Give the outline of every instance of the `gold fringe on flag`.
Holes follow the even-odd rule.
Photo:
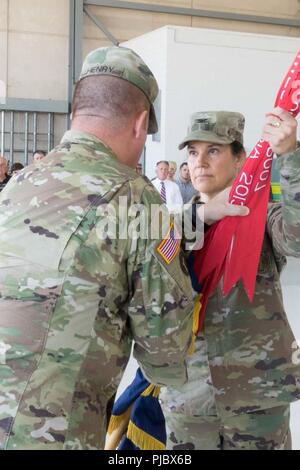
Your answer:
[[[165,450],[166,446],[161,442],[156,439],[155,438],[139,428],[130,420],[128,428],[127,436],[133,444],[137,447],[142,450]]]
[[[190,347],[188,351],[188,355],[193,355],[195,351],[195,343],[198,330],[199,329],[200,315],[202,304],[201,305],[202,294],[198,294],[196,298],[195,298],[193,314],[193,318],[192,337],[192,341]]]
[[[123,414],[119,415],[112,415],[110,419],[108,428],[107,433],[105,445],[105,450],[116,450],[122,438],[126,431],[130,419],[131,409],[131,405]]]
[[[151,393],[153,397],[158,398],[160,393],[160,387],[158,386],[153,385],[155,384],[150,384],[144,391],[144,392],[140,395],[145,397],[151,395]]]

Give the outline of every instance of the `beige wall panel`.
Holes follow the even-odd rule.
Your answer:
[[[294,27],[283,26],[263,24],[257,23],[252,23],[240,21],[234,21],[213,19],[205,18],[193,17],[192,22],[193,27],[218,29],[225,30],[244,32],[263,34],[280,35],[294,37],[300,37],[300,28]]]
[[[300,28],[292,27],[294,28],[289,28],[289,30],[286,34],[287,36],[294,37],[300,37]]]
[[[16,98],[44,99],[63,100],[67,99],[68,67],[68,39],[60,37],[23,33],[9,33],[8,83],[8,96]]]
[[[262,34],[268,34],[281,35],[295,37],[300,37],[300,28],[284,26],[280,26],[256,23],[251,23],[240,21],[221,20],[210,18],[193,17],[163,14],[110,8],[92,6],[88,6],[89,10],[100,20],[119,42],[122,42],[169,24],[174,25],[221,29],[225,30],[247,32]],[[102,31],[93,24],[85,14],[84,24],[83,57],[94,48],[111,45],[111,43],[106,37]],[[230,0],[229,4],[233,5],[237,2]],[[164,3],[163,1],[157,3]]]
[[[167,14],[153,14],[153,18],[152,22],[153,26],[153,30],[167,25],[186,26],[191,26],[191,18],[190,16],[186,16]]]
[[[136,3],[145,3],[157,5],[162,5],[166,6],[179,7],[192,8],[192,6],[193,0],[130,0],[131,2]]]
[[[7,58],[8,36],[7,30],[8,22],[8,0],[0,0],[0,98],[6,97],[7,93]]]
[[[6,30],[7,29],[7,25],[8,7],[8,0],[0,0],[0,31]]]
[[[0,98],[6,97],[7,91],[7,36],[6,32],[0,31]]]
[[[112,45],[112,44],[110,41],[103,38],[98,38],[100,39],[84,39],[83,42],[83,48],[82,46],[83,54],[83,58],[90,52],[95,49],[99,47],[108,47]]]
[[[9,0],[9,29],[15,31],[21,31],[36,32],[54,35],[69,35],[69,0]]]
[[[289,18],[293,18],[297,17],[300,18],[300,5],[298,0],[245,0],[212,0],[193,0],[193,8],[199,9],[230,12],[255,15],[262,15],[274,17]]]
[[[113,8],[89,7],[89,9],[106,27],[116,38],[120,42],[133,38],[158,28],[169,24],[183,26],[191,26],[191,17],[187,16],[153,13],[130,10],[115,9]],[[84,37],[90,39],[100,38],[98,39],[106,38],[103,32],[92,23],[92,22],[85,14],[84,23]]]

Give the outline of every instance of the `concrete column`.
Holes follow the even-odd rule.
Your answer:
[[[8,0],[0,0],[0,99],[7,97],[7,87],[8,65]]]

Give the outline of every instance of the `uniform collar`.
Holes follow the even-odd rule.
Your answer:
[[[67,143],[73,143],[82,145],[86,145],[96,151],[103,153],[104,150],[107,155],[107,153],[115,159],[117,159],[116,155],[110,147],[101,140],[95,136],[91,134],[85,132],[81,132],[76,130],[68,130],[64,135],[61,141],[62,144]]]

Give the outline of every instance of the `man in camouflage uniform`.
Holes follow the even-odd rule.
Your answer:
[[[168,388],[161,393],[162,404],[168,426],[168,448],[177,450],[188,449],[222,449],[226,450],[289,449],[291,445],[289,422],[290,411],[289,406],[291,402],[300,399],[300,351],[291,329],[284,309],[279,276],[286,262],[286,256],[300,257],[300,150],[297,146],[296,133],[297,121],[284,111],[276,109],[267,117],[263,132],[263,138],[271,143],[273,150],[278,154],[277,165],[280,171],[283,202],[269,205],[265,235],[256,284],[254,299],[250,302],[241,283],[237,284],[225,298],[222,294],[222,285],[218,287],[209,300],[206,312],[204,329],[196,339],[196,352],[188,361],[188,382],[180,388]],[[220,183],[220,175],[213,171],[217,160],[223,158],[224,146],[232,146],[229,163],[241,162],[245,153],[243,147],[243,136],[244,118],[239,113],[223,112],[205,112],[193,114],[191,130],[179,148],[188,147],[188,160],[192,181],[203,197],[225,188]],[[228,184],[233,184],[234,172],[228,180]],[[228,172],[228,167],[223,166],[222,171]]]
[[[65,134],[60,145],[40,162],[25,169],[5,188],[0,199],[0,295],[1,317],[0,340],[0,449],[101,449],[104,445],[107,409],[115,393],[130,354],[132,338],[135,342],[134,354],[148,379],[157,384],[182,384],[186,379],[185,355],[190,343],[192,312],[192,290],[178,242],[170,241],[167,235],[171,226],[162,227],[162,239],[147,237],[127,236],[126,219],[134,205],[144,208],[146,216],[145,226],[150,229],[151,207],[161,204],[160,197],[147,178],[139,177],[135,171],[147,134],[157,132],[157,125],[153,104],[158,92],[156,80],[143,60],[128,48],[99,48],[88,55],[74,93],[72,130]],[[233,213],[224,203],[219,205],[219,218]]]
[[[135,356],[140,361],[147,376],[157,383],[182,383],[186,377],[184,359],[190,340],[192,310],[189,279],[182,270],[178,254],[168,266],[156,251],[157,241],[114,238],[110,233],[104,239],[102,228],[110,218],[121,229],[118,214],[119,197],[126,201],[126,208],[135,203],[150,208],[151,204],[160,204],[160,199],[148,181],[137,176],[134,169],[144,145],[147,134],[157,130],[153,104],[158,88],[152,73],[139,57],[127,48],[112,48],[95,51],[87,57],[74,97],[72,130],[65,135],[60,145],[36,166],[29,166],[7,187],[1,198],[0,259],[1,330],[0,337],[0,448],[5,449],[98,449],[103,447],[106,428],[106,409],[108,401],[115,393],[130,354],[131,340],[135,338]],[[109,108],[113,114],[119,105],[119,117],[110,122]],[[106,142],[99,140],[100,129]],[[112,139],[113,130],[120,139]],[[135,137],[130,145],[131,134]],[[115,102],[123,97],[122,103]]]
[[[0,294],[1,316],[0,343],[0,449],[103,449],[106,428],[106,410],[108,401],[115,393],[130,354],[131,340],[135,339],[135,356],[140,362],[147,377],[157,383],[182,383],[186,378],[184,358],[190,342],[192,306],[190,281],[182,268],[179,253],[168,265],[155,249],[160,240],[124,238],[109,233],[103,238],[103,228],[107,221],[115,222],[118,230],[123,229],[118,210],[121,196],[127,211],[131,204],[143,204],[147,209],[152,204],[160,204],[160,198],[148,180],[138,177],[135,171],[147,134],[157,132],[153,103],[158,91],[156,80],[149,69],[137,55],[128,49],[114,47],[94,51],[86,59],[74,97],[72,130],[66,133],[61,144],[42,161],[25,169],[6,189],[1,195],[0,260]]]

